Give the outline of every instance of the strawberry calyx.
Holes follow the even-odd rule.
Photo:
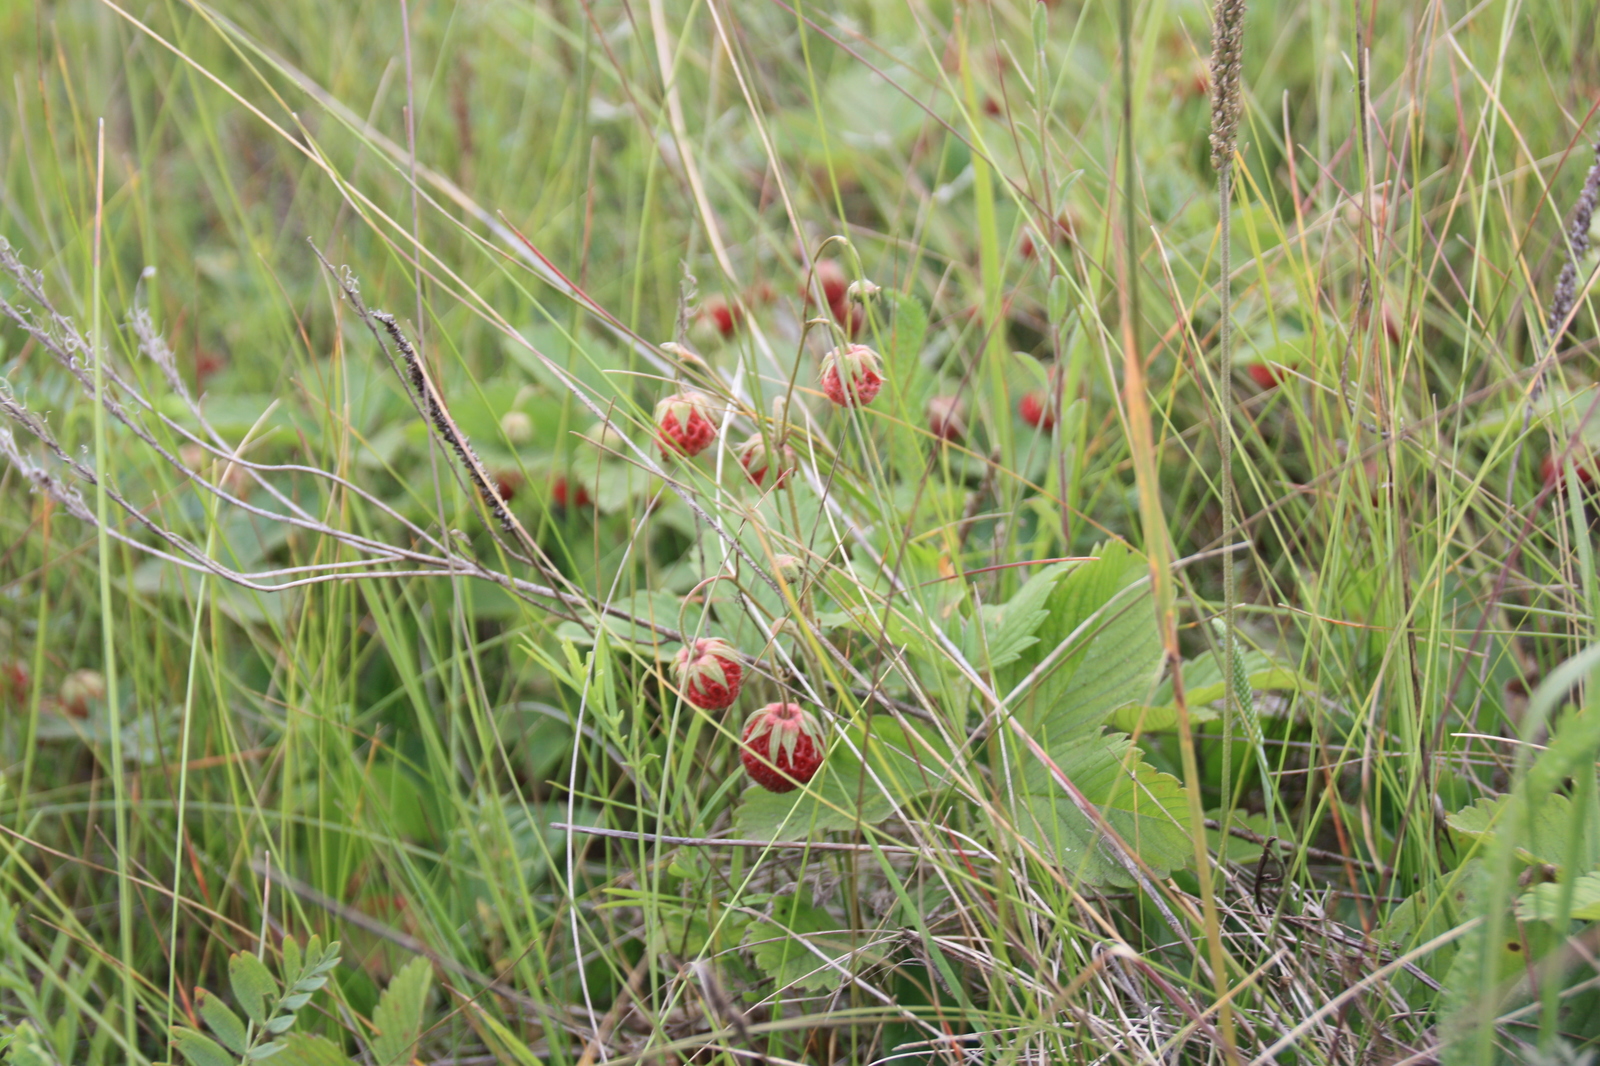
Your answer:
[[[876,397],[883,383],[881,359],[874,350],[864,344],[851,344],[830,350],[823,359],[821,379],[824,391],[831,401],[840,406],[867,405]]]
[[[738,461],[754,485],[761,486],[773,465],[772,451],[761,434],[757,432],[741,444],[737,452]],[[776,477],[773,488],[784,488],[798,462],[793,448],[785,444],[778,449]]]
[[[743,670],[736,649],[721,638],[702,638],[686,646],[675,656],[671,667],[674,680],[688,702],[699,709],[720,710],[730,706],[737,699],[742,683]]]
[[[657,438],[663,454],[677,453],[691,457],[702,451],[715,440],[717,433],[713,420],[713,406],[710,398],[696,391],[687,390],[665,398],[657,404],[653,415],[657,428]]]
[[[773,703],[762,708],[750,716],[743,731],[741,760],[751,778],[768,791],[786,792],[811,780],[821,766],[823,749],[823,730],[816,718],[796,703]]]

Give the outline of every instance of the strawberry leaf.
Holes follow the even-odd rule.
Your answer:
[[[796,905],[786,898],[776,905],[771,919],[752,923],[747,938],[755,964],[781,989],[794,988],[809,992],[826,992],[836,988],[845,980],[845,972],[857,972],[863,963],[880,961],[884,952],[871,950],[872,932],[840,928],[841,922],[822,907]]]
[[[372,1019],[378,1033],[371,1043],[370,1051],[377,1066],[396,1066],[410,1062],[414,1057],[421,1032],[432,975],[432,965],[426,958],[418,957],[413,959],[396,975],[382,994]]]
[[[1123,733],[1090,738],[1076,737],[1048,744],[1048,758],[1100,813],[1104,820],[1159,878],[1185,865],[1192,856],[1189,813],[1182,783],[1146,764]],[[1132,886],[1133,880],[1113,852],[1099,823],[1081,810],[1043,762],[1032,757],[1025,763],[1013,807],[1018,831],[1051,854],[1061,866],[1092,885]]]

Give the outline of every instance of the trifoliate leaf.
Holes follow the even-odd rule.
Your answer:
[[[1149,586],[1139,582],[1148,576],[1148,564],[1120,543],[1112,542],[1098,548],[1092,560],[1069,565],[1045,601],[1046,620],[1036,629],[1037,642],[1003,672],[1000,692],[1005,695],[1070,637],[1068,646],[1026,692],[1012,696],[1007,704],[1035,737],[1049,736],[1052,744],[1065,742],[1071,736],[1095,734],[1117,707],[1150,700],[1161,668],[1163,653]]]

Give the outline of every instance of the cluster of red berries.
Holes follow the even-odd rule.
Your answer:
[[[824,739],[822,727],[814,716],[795,703],[775,702],[760,708],[748,718],[741,734],[741,762],[753,782],[774,793],[788,792],[812,779],[822,764]],[[737,700],[745,673],[734,648],[719,638],[703,638],[685,646],[673,659],[671,670],[674,680],[686,701],[702,710],[724,710]]]

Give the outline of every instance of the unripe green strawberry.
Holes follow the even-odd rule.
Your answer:
[[[804,571],[803,563],[798,557],[791,554],[781,553],[773,556],[772,561],[774,571],[782,576],[784,580],[792,584],[800,579]]]
[[[831,351],[823,359],[821,381],[824,392],[832,402],[840,406],[869,405],[883,385],[881,362],[876,352],[863,344],[851,344]]]
[[[658,403],[654,412],[658,443],[664,455],[679,454],[691,457],[702,451],[714,441],[717,435],[710,399],[703,394],[691,390],[669,396]]]
[[[760,487],[773,465],[777,467],[774,488],[784,488],[797,463],[795,451],[786,444],[780,448],[777,463],[773,462],[773,449],[769,448],[761,433],[753,435],[740,446],[737,453],[738,460],[752,483]]]
[[[742,682],[742,668],[734,648],[720,638],[704,638],[684,647],[674,659],[671,667],[674,680],[689,704],[704,710],[720,710],[732,705],[738,697]]]
[[[752,780],[766,790],[777,793],[787,792],[813,779],[823,760],[823,731],[816,719],[796,703],[772,703],[757,711],[748,719],[741,738],[741,762]]]
[[[514,445],[525,444],[532,440],[534,428],[531,417],[525,412],[518,410],[513,410],[506,413],[500,420],[500,427],[508,442]]]
[[[69,715],[79,718],[87,717],[90,704],[104,699],[108,690],[105,679],[100,672],[90,669],[80,669],[72,672],[62,681],[59,691],[59,697],[63,708]]]

